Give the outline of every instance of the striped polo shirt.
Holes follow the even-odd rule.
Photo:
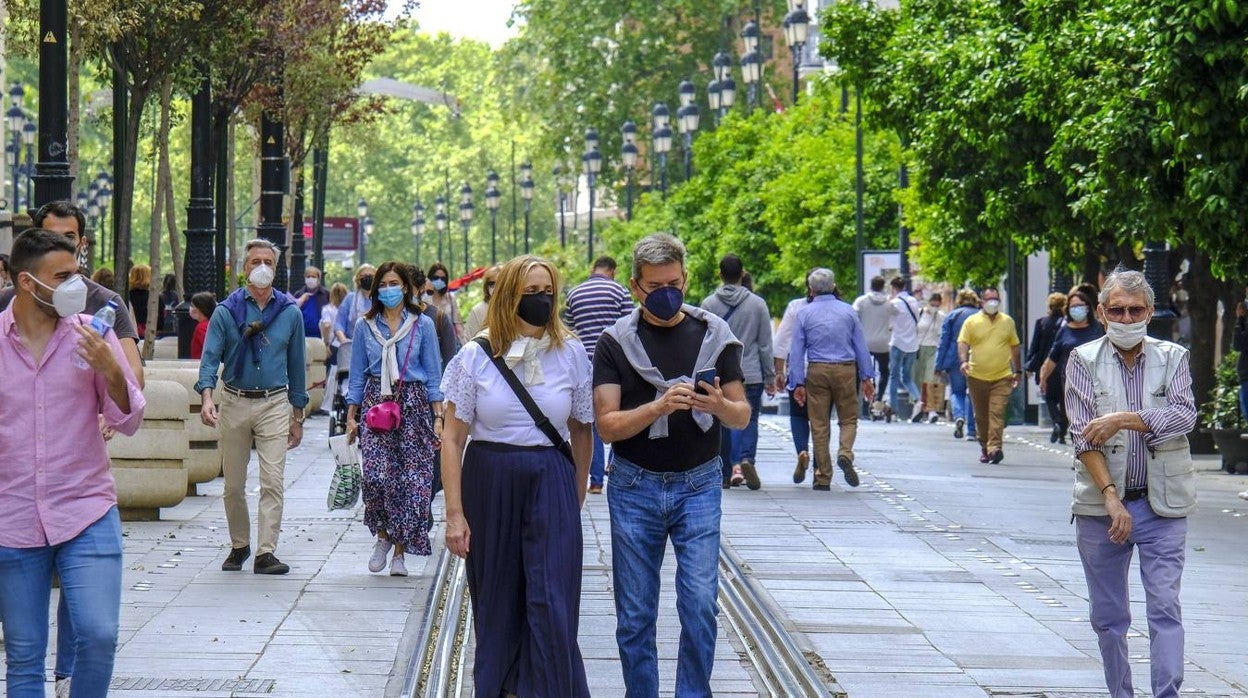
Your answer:
[[[574,331],[585,347],[589,360],[593,361],[596,344],[601,333],[620,318],[630,313],[634,308],[628,291],[620,284],[605,275],[593,274],[584,282],[573,288],[567,295],[567,315]]]

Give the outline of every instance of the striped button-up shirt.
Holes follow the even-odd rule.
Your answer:
[[[567,314],[574,331],[584,346],[589,359],[592,364],[597,341],[604,330],[615,323],[618,319],[632,313],[633,307],[629,293],[622,285],[609,277],[601,274],[593,274],[584,282],[578,285],[567,294]]]
[[[1139,352],[1133,367],[1128,367],[1116,349],[1114,353],[1127,391],[1127,402],[1130,410],[1136,412],[1149,428],[1148,432],[1126,431],[1127,459],[1126,490],[1142,489],[1147,486],[1147,460],[1150,450],[1155,445],[1188,433],[1193,428],[1196,418],[1196,408],[1191,388],[1191,376],[1188,362],[1182,362],[1166,392],[1166,406],[1162,408],[1143,409],[1145,352]],[[1101,450],[1090,445],[1082,434],[1089,422],[1096,417],[1094,380],[1086,365],[1072,353],[1066,369],[1067,391],[1066,405],[1070,424],[1070,431],[1076,456],[1088,451]]]

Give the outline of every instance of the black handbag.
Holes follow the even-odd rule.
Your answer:
[[[485,351],[534,421],[536,426],[567,459],[571,464],[576,465],[570,443],[564,438],[553,425],[547,416],[543,413],[521,381],[501,357],[494,356],[488,339],[479,336],[473,340]]]

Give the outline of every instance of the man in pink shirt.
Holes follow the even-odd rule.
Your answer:
[[[52,572],[58,572],[76,635],[74,696],[106,696],[111,677],[118,630],[122,568],[122,541],[114,484],[98,418],[122,434],[132,435],[141,423],[145,402],[116,335],[109,331],[103,337],[91,328],[91,317],[81,314],[87,296],[72,245],[64,236],[33,228],[15,239],[10,260],[17,296],[0,315],[0,363],[6,379],[0,382],[0,621],[4,621],[8,695],[12,698],[42,698]]]

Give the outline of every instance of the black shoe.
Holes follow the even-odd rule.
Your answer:
[[[958,418],[955,422],[954,438],[961,440],[964,436],[964,430],[965,420],[962,418]]]
[[[287,564],[281,562],[271,553],[266,553],[257,556],[255,561],[253,570],[255,574],[278,575],[283,575],[288,573],[290,568]]]
[[[989,454],[989,462],[994,465],[1001,463],[1004,457],[1003,451],[1000,449],[998,449]]]
[[[761,489],[761,482],[754,463],[747,459],[743,459],[740,464],[741,470],[744,476],[746,485],[749,490],[755,491]]]
[[[731,477],[724,477],[722,483],[722,489],[726,490],[731,488]]]
[[[842,471],[847,483],[852,487],[858,487],[860,483],[859,477],[851,461],[847,458],[843,456],[839,456],[837,462],[838,466]]]
[[[1050,443],[1056,443],[1061,436],[1060,432],[1060,428],[1058,426],[1054,426],[1051,432],[1050,437]]]
[[[232,549],[227,559],[223,562],[221,567],[222,571],[241,571],[243,562],[250,557],[251,553],[250,545],[239,548]]]
[[[926,412],[915,412],[912,416],[909,421],[912,423],[919,423],[925,420],[926,416]]]
[[[812,488],[815,491],[830,491],[830,485],[824,484],[823,485],[819,484],[815,484]]]
[[[1062,445],[1066,445],[1067,443],[1066,437],[1063,433],[1059,438],[1058,442]]]

